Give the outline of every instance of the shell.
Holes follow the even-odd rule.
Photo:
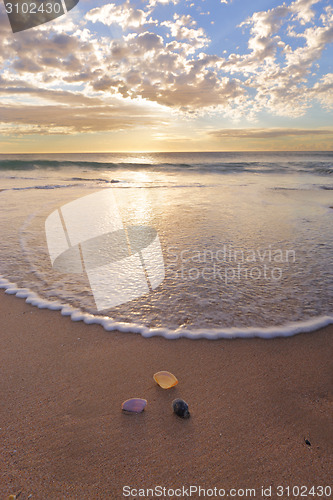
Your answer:
[[[123,411],[135,413],[141,413],[144,409],[147,404],[147,400],[139,398],[131,398],[122,403],[121,407]]]
[[[188,405],[184,400],[180,399],[175,399],[172,403],[173,410],[176,415],[182,418],[188,418],[190,417],[190,413],[188,407]]]
[[[164,389],[168,389],[178,384],[178,381],[176,377],[171,373],[167,371],[161,371],[154,374],[153,377],[155,381],[158,385]]]

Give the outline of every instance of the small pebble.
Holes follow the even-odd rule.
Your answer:
[[[190,417],[190,413],[188,407],[188,405],[184,400],[180,399],[175,399],[172,403],[173,410],[176,415],[182,418],[188,418]]]
[[[307,439],[305,439],[305,443],[309,446],[311,446],[311,444],[309,440]]]

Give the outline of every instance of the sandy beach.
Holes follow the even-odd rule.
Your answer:
[[[5,1],[0,11],[0,500],[171,500],[184,499],[333,500],[333,98],[333,0],[281,0],[253,2],[237,0],[117,0]],[[166,391],[152,378],[159,371],[170,371],[180,382]],[[122,403],[136,397],[148,401],[142,413],[123,412]],[[177,417],[172,401],[182,399],[189,405],[190,418]]]
[[[152,488],[159,485],[168,488],[196,485],[205,488],[256,488],[256,498],[278,498],[276,486],[324,486],[329,484],[332,468],[332,365],[333,327],[284,339],[220,340],[216,341],[179,339],[175,341],[158,338],[144,339],[138,335],[106,332],[100,326],[75,323],[56,312],[38,309],[1,291],[1,465],[0,488],[1,499],[20,492],[19,499],[77,499],[123,499],[123,487]],[[120,411],[121,402],[131,397],[143,397],[149,401],[144,414],[126,415]],[[179,385],[169,390],[160,389],[152,379],[153,372],[164,369],[173,372],[179,379]],[[183,397],[190,406],[191,418],[183,421],[172,413],[171,402],[176,397]],[[273,486],[271,497],[261,495],[261,487]]]

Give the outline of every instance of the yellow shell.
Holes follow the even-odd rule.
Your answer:
[[[158,385],[164,389],[168,389],[178,384],[178,381],[176,377],[171,373],[167,371],[161,371],[154,374],[153,377],[155,381]]]

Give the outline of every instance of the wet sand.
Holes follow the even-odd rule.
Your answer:
[[[38,309],[0,291],[1,432],[0,499],[21,492],[18,499],[110,499],[135,498],[135,494],[123,497],[123,487],[140,488],[179,488],[192,486],[223,489],[256,488],[256,498],[278,498],[276,486],[324,486],[330,484],[333,467],[333,439],[332,418],[333,402],[332,379],[333,326],[314,332],[283,339],[186,340],[145,339],[138,335],[104,331],[100,326],[73,322],[58,312]],[[179,378],[179,385],[169,391],[158,388],[151,376],[158,370],[169,370]],[[144,414],[126,415],[120,411],[121,402],[131,397],[143,397],[149,401]],[[190,406],[191,418],[183,421],[172,413],[171,402],[176,396],[185,399]],[[274,487],[270,496],[261,494],[261,486]],[[158,498],[172,498],[170,493]],[[194,493],[191,498],[205,498]],[[241,491],[233,497],[241,498]]]

